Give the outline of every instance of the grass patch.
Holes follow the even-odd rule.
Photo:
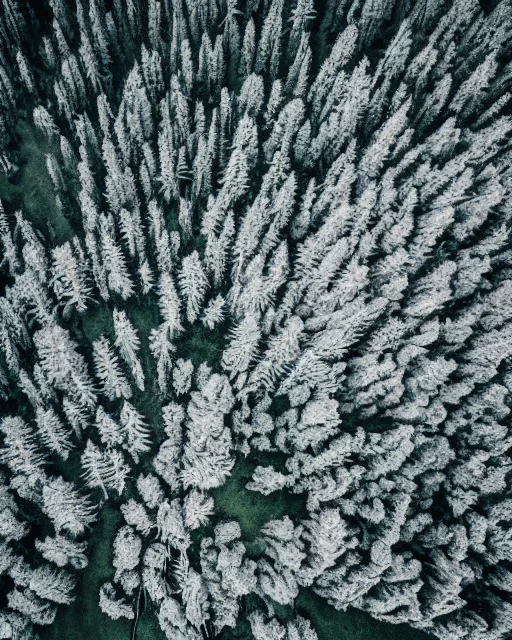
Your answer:
[[[190,359],[196,369],[202,362],[206,362],[216,370],[219,370],[225,339],[225,334],[222,327],[218,327],[213,331],[199,324],[196,324],[186,332],[182,334],[175,340],[176,348],[175,358]]]
[[[157,612],[154,606],[150,604],[148,604],[145,610],[141,615],[139,619],[135,640],[165,640],[166,637],[159,625],[157,617]]]
[[[57,205],[53,184],[48,173],[46,165],[46,154],[54,151],[53,147],[35,127],[26,121],[20,120],[17,125],[16,132],[20,136],[19,153],[19,171],[9,180],[5,174],[0,173],[0,198],[11,204],[14,209],[22,209],[24,217],[34,224],[51,239],[53,243],[59,244],[71,239],[75,235],[72,227],[62,211]]]
[[[275,492],[265,497],[261,493],[247,490],[245,486],[250,479],[255,468],[262,460],[237,459],[233,472],[225,484],[212,492],[214,497],[216,515],[226,518],[239,520],[243,538],[253,542],[258,536],[263,525],[270,520],[289,515],[292,519],[306,516],[305,501],[301,496],[292,495],[284,490]]]
[[[298,613],[311,620],[320,640],[428,640],[431,636],[403,624],[396,625],[376,620],[367,613],[350,607],[347,611],[338,611],[317,595],[310,589],[303,589],[296,600],[296,609]]]
[[[160,321],[159,316],[158,306],[148,295],[148,300],[144,300],[141,304],[130,306],[125,310],[130,320],[139,333],[140,336],[148,337],[151,329],[157,327]]]
[[[102,302],[98,304],[92,304],[88,307],[86,312],[80,316],[82,331],[85,338],[84,342],[90,345],[102,335],[104,335],[112,340],[115,338],[112,311],[109,306]]]

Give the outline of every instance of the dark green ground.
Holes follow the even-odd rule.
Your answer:
[[[41,640],[131,640],[132,624],[127,620],[113,621],[101,612],[98,605],[100,585],[113,577],[111,544],[123,517],[115,507],[107,505],[102,510],[91,536],[89,566],[79,574],[75,603],[68,607],[60,607],[55,623],[51,627],[40,629]],[[21,137],[20,152],[20,171],[10,181],[0,173],[0,198],[11,210],[21,208],[25,216],[56,243],[67,241],[73,234],[70,223],[64,214],[56,205],[52,184],[46,169],[45,154],[51,150],[40,134],[26,123],[21,122],[16,129]],[[296,518],[304,515],[303,499],[295,497],[291,500],[284,492],[277,492],[267,497],[245,490],[244,486],[256,464],[241,460],[237,465],[229,481],[214,493],[216,509],[220,517],[236,518],[240,523],[249,553],[258,553],[257,535],[262,525],[267,521],[287,514]],[[424,640],[427,636],[404,625],[392,625],[375,621],[367,614],[354,610],[340,613],[309,590],[303,590],[296,601],[296,610],[312,620],[320,640]],[[195,365],[205,360],[212,364],[218,360],[220,349],[215,335],[200,328],[178,345],[178,357],[190,357]],[[111,310],[96,306],[83,317],[78,328],[87,341],[95,340],[102,332],[108,334],[112,332]],[[165,640],[149,605],[139,619],[136,640]],[[129,310],[130,317],[142,334],[144,349],[149,329],[155,322],[155,309],[134,305]],[[152,385],[148,385],[146,392],[133,401],[159,432],[159,427],[155,423],[158,419],[160,404],[154,402]],[[225,640],[247,640],[251,637],[247,623],[242,614],[238,630],[226,630],[220,636]],[[294,613],[288,610],[285,616]]]
[[[38,130],[24,121],[20,121],[15,130],[20,137],[18,166],[20,170],[9,179],[0,171],[0,197],[4,204],[16,209],[22,209],[24,217],[34,224],[50,238],[54,238],[57,243],[61,243],[73,237],[73,231],[66,217],[57,205],[52,182],[46,169],[46,153],[56,152]]]

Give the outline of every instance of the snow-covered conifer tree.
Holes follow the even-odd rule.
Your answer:
[[[124,490],[125,482],[129,472],[129,468],[125,462],[124,457],[120,451],[115,449],[109,449],[105,450],[98,447],[89,439],[81,457],[81,465],[83,469],[83,477],[88,486],[92,488],[96,487],[101,488],[106,499],[108,499],[108,489],[112,489],[120,495]]]
[[[185,394],[190,390],[191,382],[192,382],[193,366],[190,360],[186,361],[180,358],[176,362],[173,371],[173,385],[176,395],[181,395]]]
[[[52,280],[53,288],[58,299],[64,306],[63,315],[69,314],[69,308],[76,307],[77,311],[82,313],[86,310],[88,302],[92,297],[92,290],[88,281],[87,270],[87,264],[85,261],[85,257],[78,243],[75,244],[75,252],[69,242],[59,247],[55,247],[52,251],[53,262],[52,267]]]
[[[71,575],[64,570],[53,569],[48,565],[43,565],[35,569],[31,575],[29,588],[41,598],[62,604],[69,604],[73,601],[75,596],[71,592],[74,587],[74,581]]]
[[[102,385],[103,392],[109,399],[120,398],[130,398],[132,394],[131,388],[121,369],[118,357],[113,351],[109,341],[105,336],[100,336],[100,338],[93,343],[93,352],[96,374]]]
[[[135,380],[137,386],[140,390],[144,391],[144,375],[141,364],[136,353],[140,350],[140,340],[136,331],[124,311],[120,310],[114,310],[113,315],[114,327],[116,336],[115,345],[119,350],[122,357],[131,369],[132,375]]]
[[[230,434],[225,425],[224,416],[229,413],[233,405],[234,399],[227,377],[216,374],[212,374],[200,392],[192,392],[191,397],[187,410],[187,440],[184,450],[183,469],[182,476],[185,487],[192,486],[201,489],[206,489],[221,485],[225,479],[230,473],[234,462],[231,456],[232,443]]]
[[[35,547],[43,556],[47,560],[54,563],[58,567],[63,567],[69,564],[76,569],[82,569],[86,567],[88,562],[85,552],[87,546],[87,542],[78,542],[67,538],[59,534],[54,537],[46,537],[44,541],[36,540]]]
[[[140,454],[149,450],[151,443],[149,431],[145,423],[144,417],[128,402],[124,400],[120,415],[120,423],[125,437],[125,441],[123,445],[137,463]]]
[[[86,528],[96,520],[96,510],[90,499],[76,490],[71,483],[67,482],[61,478],[55,478],[43,487],[42,498],[43,496],[43,509],[52,522],[58,535],[61,531],[65,531],[74,536],[82,534]]]
[[[512,9],[509,1],[342,0],[187,2],[4,0],[0,9],[0,305],[0,569],[7,586],[0,637],[30,639],[35,625],[52,623],[58,605],[70,604],[74,570],[87,570],[87,538],[103,535],[98,510],[113,504],[125,521],[113,545],[116,576],[91,597],[106,615],[134,620],[134,634],[146,595],[165,636],[173,640],[223,635],[240,620],[256,639],[315,640],[317,634],[306,620],[310,590],[342,612],[352,606],[385,623],[405,623],[442,640],[503,640],[512,634],[510,607],[510,395],[512,391],[511,166],[511,65]]]
[[[195,251],[183,259],[181,271],[179,277],[180,289],[186,301],[186,310],[187,320],[193,324],[197,317],[205,296],[208,285],[208,281],[206,276],[198,253]]]
[[[111,618],[115,620],[123,617],[132,620],[135,616],[133,605],[127,603],[121,598],[116,597],[115,588],[111,583],[105,583],[100,587],[99,602],[99,606],[102,612],[103,612]]]
[[[56,452],[64,460],[68,459],[69,452],[73,447],[68,430],[62,423],[55,411],[52,408],[46,409],[39,407],[36,411],[36,421],[39,437],[45,446],[49,449]]]

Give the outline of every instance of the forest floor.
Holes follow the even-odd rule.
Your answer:
[[[165,640],[150,604],[142,613],[137,624],[136,637],[132,638],[133,624],[125,619],[113,621],[99,610],[99,589],[102,583],[113,578],[112,543],[116,532],[121,525],[122,517],[117,507],[106,504],[102,509],[91,538],[88,567],[79,574],[75,602],[69,607],[60,607],[54,624],[39,631],[42,640]],[[11,179],[0,173],[0,199],[14,210],[22,209],[24,214],[46,238],[57,244],[69,240],[73,235],[73,229],[63,212],[57,205],[52,183],[46,167],[46,155],[51,149],[43,137],[33,126],[21,121],[16,128],[20,137],[19,170]],[[239,521],[249,554],[258,552],[257,536],[262,525],[269,520],[283,517],[286,513],[296,519],[306,515],[302,498],[279,492],[267,497],[244,488],[258,461],[238,460],[232,475],[224,486],[214,491],[216,511],[219,517],[234,518]],[[352,609],[345,612],[337,611],[309,589],[303,589],[296,602],[295,610],[311,620],[320,640],[426,640],[430,637],[405,625],[393,625],[374,620],[369,614]],[[199,328],[178,345],[179,357],[189,357],[196,366],[202,361],[217,362],[222,351],[210,333]],[[89,341],[95,339],[102,333],[110,333],[111,314],[105,309],[98,307],[82,320],[82,330]],[[153,310],[133,308],[133,319],[138,329],[146,329],[154,323]],[[240,629],[223,631],[220,637],[225,640],[247,640],[251,637],[248,625],[242,614]],[[155,419],[149,406],[146,414],[151,423]]]
[[[74,234],[72,227],[63,212],[58,208],[52,181],[48,173],[46,165],[46,154],[52,151],[52,147],[38,130],[26,121],[20,120],[16,127],[16,131],[20,138],[18,163],[19,169],[10,179],[0,171],[0,197],[4,204],[8,203],[16,210],[21,209],[25,217],[50,239],[57,243],[62,243],[72,238]]]

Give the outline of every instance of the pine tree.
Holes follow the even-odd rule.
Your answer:
[[[178,359],[173,370],[173,385],[176,395],[181,395],[185,394],[190,390],[194,368],[190,360]]]
[[[116,491],[120,495],[123,493],[129,470],[120,451],[115,449],[103,450],[98,447],[90,440],[88,440],[84,451],[81,457],[81,465],[83,469],[83,477],[88,486],[92,488],[100,488],[106,500],[108,499],[108,489]]]
[[[208,287],[208,282],[197,251],[194,252],[182,260],[182,267],[179,278],[180,289],[186,301],[186,308],[187,320],[192,324],[194,323],[204,300],[205,294]]]
[[[52,250],[53,261],[52,268],[52,280],[53,288],[58,299],[64,306],[64,315],[66,316],[71,307],[75,307],[79,313],[83,313],[87,308],[88,301],[93,299],[92,290],[88,281],[88,277],[84,255],[79,244],[75,243],[75,252],[69,243],[65,244]]]
[[[96,398],[85,360],[81,354],[76,350],[77,345],[70,337],[69,332],[55,324],[36,331],[33,337],[42,370],[49,384],[57,389],[68,393],[79,405],[89,407],[94,406]]]
[[[15,588],[7,594],[7,602],[9,608],[22,614],[28,618],[32,623],[40,625],[51,625],[55,619],[56,613],[56,606],[41,599],[28,588],[21,589]]]
[[[200,392],[192,392],[191,397],[187,410],[187,433],[188,439],[184,449],[182,478],[185,487],[192,486],[201,489],[208,489],[221,485],[230,473],[234,463],[231,454],[232,441],[231,436],[224,423],[224,415],[230,412],[234,402],[234,398],[227,378],[218,374],[212,374],[207,382]]]
[[[114,234],[114,223],[112,217],[103,216],[99,217],[99,226],[101,237],[101,242],[100,246],[103,263],[107,274],[107,280],[109,288],[111,291],[120,295],[125,300],[133,294],[133,283],[128,271],[125,258],[116,242]]]
[[[36,421],[39,437],[45,446],[51,450],[56,452],[63,460],[67,460],[70,451],[73,447],[68,432],[55,411],[51,408],[45,410],[39,406],[36,412]]]
[[[74,599],[74,595],[70,593],[73,589],[75,584],[71,575],[64,570],[57,570],[52,568],[48,565],[43,565],[33,570],[30,582],[30,589],[40,597],[50,601],[62,604],[70,604]]]
[[[0,430],[3,434],[4,446],[0,451],[0,461],[8,466],[13,474],[24,474],[27,476],[44,477],[44,471],[45,457],[39,448],[33,431],[20,417],[8,417],[3,419],[0,426]]]
[[[116,335],[115,345],[119,350],[122,357],[132,370],[132,374],[139,389],[144,392],[144,374],[139,360],[137,354],[140,348],[140,340],[136,331],[124,311],[114,310],[113,314],[114,328]]]
[[[130,386],[121,370],[119,360],[117,356],[113,351],[109,341],[105,336],[100,336],[100,338],[93,343],[93,354],[97,378],[101,381],[103,393],[111,400],[115,398],[130,398],[132,394]]]
[[[154,523],[145,510],[144,506],[132,499],[131,499],[124,505],[122,505],[121,510],[127,524],[133,527],[141,533],[142,535],[147,536],[153,527]]]
[[[88,543],[72,541],[61,535],[58,534],[52,538],[47,536],[44,541],[36,540],[35,546],[45,559],[53,563],[59,568],[63,567],[69,563],[76,569],[82,569],[86,567],[88,563],[87,558],[84,553]]]
[[[75,489],[71,483],[65,481],[61,478],[53,478],[43,488],[43,509],[52,522],[58,535],[63,530],[74,536],[82,534],[86,528],[96,520],[96,511],[90,500]]]
[[[123,432],[124,430],[125,443],[123,445],[135,461],[138,462],[140,454],[146,452],[150,449],[151,443],[150,434],[143,417],[130,403],[124,400],[120,415],[120,421]]]
[[[124,617],[130,620],[134,619],[135,613],[131,604],[127,604],[124,600],[116,597],[114,586],[110,583],[105,583],[100,588],[99,604],[101,611],[108,615],[111,619],[115,620]]]

